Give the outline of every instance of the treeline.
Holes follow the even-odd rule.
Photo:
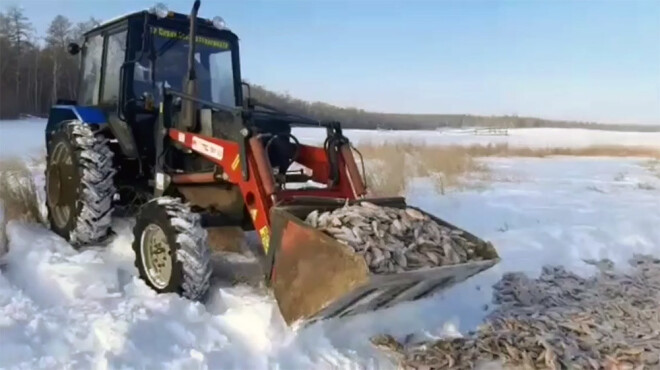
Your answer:
[[[80,42],[83,33],[100,22],[92,18],[85,22],[74,24],[64,16],[58,15],[53,19],[43,37],[35,33],[33,26],[20,7],[10,7],[0,13],[0,118],[15,118],[23,114],[44,115],[57,98],[75,98],[78,82],[78,58],[68,54],[66,49],[69,42]]]
[[[78,85],[79,57],[69,55],[66,49],[69,42],[81,43],[83,33],[100,23],[92,17],[88,21],[75,24],[62,15],[55,15],[44,36],[37,35],[31,23],[19,7],[10,7],[0,13],[0,119],[16,118],[25,115],[46,116],[49,108],[58,98],[75,99]],[[339,107],[320,102],[310,102],[294,98],[287,94],[272,92],[261,86],[252,85],[252,95],[259,100],[291,112],[314,117],[320,120],[336,120],[342,122],[343,126],[349,128],[382,129],[424,129],[474,127],[566,127],[634,131],[660,131],[660,127],[643,125],[603,125],[592,123],[549,120],[529,117],[428,114],[390,114],[364,111],[360,109]]]
[[[258,85],[251,85],[251,93],[256,99],[281,108],[289,112],[313,117],[319,120],[336,120],[342,122],[343,126],[349,128],[376,129],[418,130],[422,129],[429,130],[440,128],[460,128],[483,127],[512,128],[535,128],[540,127],[597,129],[621,131],[631,131],[654,132],[660,131],[660,126],[620,124],[602,124],[587,122],[549,120],[540,118],[511,116],[487,116],[465,115],[435,114],[397,114],[370,112],[354,108],[343,108],[320,102],[310,102],[294,98],[287,94],[276,93]]]

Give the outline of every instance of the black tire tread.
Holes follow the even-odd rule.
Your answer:
[[[201,219],[199,215],[192,212],[188,204],[183,204],[179,198],[163,196],[151,200],[144,205],[149,205],[155,203],[165,211],[171,227],[175,234],[176,246],[172,246],[176,251],[174,263],[179,263],[181,268],[180,281],[178,282],[180,295],[191,300],[202,300],[206,295],[209,289],[212,270],[210,249],[207,243],[207,232],[201,225]],[[137,265],[141,262],[136,257],[136,266],[139,271],[143,271],[143,267]],[[140,253],[140,246],[138,242],[134,248],[136,254]],[[136,233],[135,238],[140,238]]]
[[[100,134],[95,134],[90,127],[79,121],[71,121],[66,125],[73,139],[72,143],[78,155],[81,177],[79,193],[79,199],[82,203],[75,226],[71,232],[71,242],[78,244],[87,244],[96,242],[106,237],[110,228],[112,219],[113,198],[116,192],[114,184],[114,175],[116,171],[113,167],[113,153],[108,145],[109,140]]]
[[[91,126],[78,120],[70,120],[62,123],[59,129],[64,135],[73,151],[73,160],[79,176],[79,182],[76,190],[78,197],[76,204],[72,205],[75,219],[72,226],[67,231],[63,231],[69,242],[75,247],[97,243],[106,238],[109,234],[112,220],[113,208],[113,199],[116,193],[114,178],[116,171],[113,166],[113,153],[109,146],[109,141],[103,134],[94,132]],[[47,163],[50,165],[50,158]]]

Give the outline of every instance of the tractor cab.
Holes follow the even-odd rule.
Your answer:
[[[132,73],[125,75],[127,87],[126,94],[129,99],[135,99],[135,106],[147,110],[162,101],[160,94],[163,86],[178,91],[184,91],[188,70],[187,66],[188,62],[189,44],[184,40],[188,33],[174,30],[174,27],[166,28],[166,23],[162,25],[156,24],[149,26],[145,42],[148,50],[144,52],[140,51],[134,60],[129,62],[125,68],[129,68],[128,73],[132,69]],[[240,104],[236,90],[240,88],[239,80],[232,56],[238,50],[232,50],[232,45],[235,37],[228,37],[226,32],[213,29],[208,31],[209,36],[198,36],[194,59],[197,82],[197,97],[203,100],[227,106],[234,106]]]
[[[153,163],[155,154],[153,135],[160,111],[159,106],[163,101],[164,88],[185,93],[190,76],[189,59],[192,58],[195,83],[194,96],[200,100],[228,107],[236,107],[242,105],[242,93],[238,44],[238,37],[228,29],[221,18],[210,19],[195,17],[195,43],[191,55],[190,30],[191,26],[190,15],[177,13],[156,7],[148,10],[132,13],[106,22],[87,32],[82,45],[69,44],[70,54],[80,54],[81,60],[80,81],[78,99],[74,102],[77,106],[98,108],[106,115],[108,125],[124,157],[137,162]],[[201,105],[196,104],[191,108],[196,111],[195,122],[175,123],[177,127],[185,127],[192,131],[201,129],[199,121]],[[176,98],[173,103],[173,118],[177,118],[176,111],[181,109],[180,102]],[[148,166],[141,166],[145,176],[151,176]]]
[[[177,13],[156,7],[149,10],[132,13],[104,23],[86,33],[83,45],[71,44],[68,52],[81,55],[81,77],[77,105],[99,108],[105,113],[110,131],[117,140],[118,149],[126,161],[124,165],[126,180],[134,184],[136,171],[147,181],[153,178],[158,149],[153,137],[159,120],[166,116],[167,126],[190,132],[237,141],[243,139],[238,132],[247,124],[256,131],[277,136],[269,147],[270,160],[284,171],[292,161],[295,149],[290,139],[292,117],[267,110],[252,110],[249,118],[232,114],[233,110],[248,107],[248,99],[244,100],[240,69],[238,36],[228,29],[220,17],[210,19]],[[176,164],[184,172],[212,171],[214,165],[195,153],[169,152],[170,162]],[[165,102],[165,91],[175,95]],[[119,173],[120,182],[124,175]],[[192,34],[195,42],[190,42]]]
[[[120,113],[133,113],[142,110],[151,111],[153,103],[160,102],[159,89],[164,86],[179,91],[184,91],[184,83],[188,74],[190,16],[160,9],[132,13],[104,23],[86,33],[82,47],[74,43],[69,46],[69,53],[76,54],[82,51],[82,75],[78,105],[105,105],[113,102],[118,103],[123,100],[124,106],[116,106]],[[229,106],[241,105],[241,83],[237,36],[227,28],[219,16],[213,20],[197,17],[193,59],[198,87],[197,95],[200,99]]]

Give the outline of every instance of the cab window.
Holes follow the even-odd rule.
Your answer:
[[[104,67],[104,78],[102,98],[102,103],[107,104],[117,104],[119,92],[120,69],[125,60],[126,50],[126,42],[127,30],[122,31],[107,35],[107,46],[106,59]]]
[[[97,35],[89,38],[86,42],[83,51],[83,62],[81,86],[81,92],[79,100],[79,104],[84,105],[96,105],[98,102],[99,89],[101,72],[101,63],[102,57],[103,39],[101,35]]]

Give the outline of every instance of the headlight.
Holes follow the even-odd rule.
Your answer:
[[[217,16],[213,18],[212,22],[215,28],[216,27],[218,29],[225,29],[227,28],[226,23],[222,17],[218,16]]]
[[[168,14],[168,10],[166,6],[162,3],[158,3],[149,9],[150,14],[155,14],[155,15],[160,18],[166,18]]]

